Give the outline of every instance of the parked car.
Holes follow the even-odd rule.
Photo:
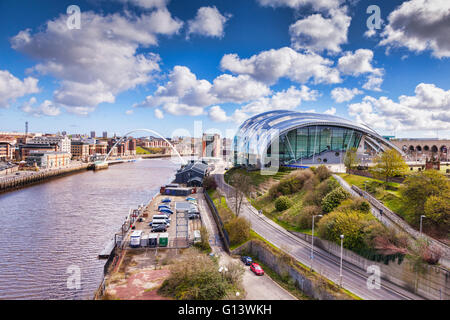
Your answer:
[[[186,201],[196,201],[196,199],[192,197],[188,197],[187,196]]]
[[[170,207],[167,205],[159,205],[158,207],[158,211],[162,209],[166,209],[170,210]]]
[[[254,263],[253,262],[250,266],[250,270],[257,275],[262,275],[260,276],[264,275],[264,271],[263,270],[259,265],[260,264]]]
[[[153,228],[152,226],[151,232],[165,232],[167,231],[167,227],[165,225],[161,224],[157,225],[156,224]]]
[[[161,208],[160,210],[159,208],[159,212],[163,213],[172,214],[173,214],[173,211],[169,209],[165,208]]]
[[[251,257],[247,256],[242,256],[241,259],[246,266],[247,264],[247,266],[252,264],[253,262]]]
[[[188,213],[188,219],[192,220],[193,219],[198,219],[200,218],[200,214],[198,213]]]
[[[162,203],[170,203],[171,201],[171,199],[170,198],[166,198],[162,200]]]

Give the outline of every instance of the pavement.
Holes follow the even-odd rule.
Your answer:
[[[245,300],[297,300],[297,298],[292,295],[273,280],[266,274],[262,276],[258,276],[251,272],[248,266],[246,266],[238,259],[232,258],[223,248],[222,242],[220,238],[217,226],[214,221],[214,219],[205,199],[202,197],[198,197],[199,207],[202,213],[202,219],[209,233],[209,239],[212,250],[213,253],[219,257],[219,264],[224,267],[230,263],[237,263],[242,264],[245,268],[245,272],[243,276],[243,285],[246,291],[246,295]]]
[[[300,262],[308,266],[312,265],[314,270],[330,280],[338,284],[340,283],[340,258],[333,255],[319,248],[314,247],[314,260],[311,259],[311,247],[309,243],[293,235],[283,228],[268,218],[261,214],[244,199],[241,215],[248,219],[251,223],[253,230],[268,241],[274,245],[292,256]],[[370,275],[364,270],[344,260],[342,268],[342,287],[362,298],[366,300],[422,300],[423,298],[412,293],[386,280],[381,279],[381,285],[380,289],[369,289],[367,285],[367,280]],[[232,194],[232,187],[226,184],[223,177],[224,169],[224,165],[217,165],[216,169],[213,173],[220,189],[224,192],[228,202],[232,205],[233,201]]]

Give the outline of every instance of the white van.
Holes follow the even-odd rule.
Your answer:
[[[154,215],[153,218],[153,220],[157,220],[162,219],[160,220],[165,220],[170,223],[171,220],[172,219],[165,215]]]
[[[142,232],[141,230],[135,230],[130,237],[130,247],[140,247],[141,242],[141,238]]]
[[[165,219],[153,219],[152,222],[152,227],[153,227],[160,224],[164,224],[168,227],[170,226],[170,222],[169,222]]]

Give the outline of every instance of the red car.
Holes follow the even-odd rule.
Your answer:
[[[260,276],[264,275],[264,270],[259,266],[260,265],[256,263],[252,263],[250,266],[250,270],[256,274],[257,275],[262,275]]]

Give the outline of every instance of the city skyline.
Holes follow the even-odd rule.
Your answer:
[[[368,12],[369,2],[340,0],[324,1],[312,6],[312,1],[253,0],[243,1],[238,5],[224,1],[137,1],[133,0],[58,2],[48,0],[37,3],[30,1],[13,4],[0,4],[2,14],[0,40],[3,62],[0,68],[0,130],[23,132],[25,122],[29,121],[29,132],[55,133],[60,132],[88,134],[92,131],[121,135],[134,128],[151,128],[168,137],[179,127],[194,133],[194,121],[202,121],[203,130],[214,128],[225,134],[227,129],[236,129],[243,120],[263,111],[282,109],[332,114],[365,123],[381,134],[401,137],[448,138],[450,134],[449,108],[450,100],[448,29],[444,23],[450,4],[436,0],[422,10],[423,0],[397,1],[374,3],[380,7],[381,29],[368,30],[367,23],[374,11]],[[66,9],[71,5],[77,5],[81,11],[80,29],[69,30],[66,23],[70,15]],[[428,33],[420,33],[407,21],[413,21]],[[434,16],[435,20],[427,20],[426,16]]]

